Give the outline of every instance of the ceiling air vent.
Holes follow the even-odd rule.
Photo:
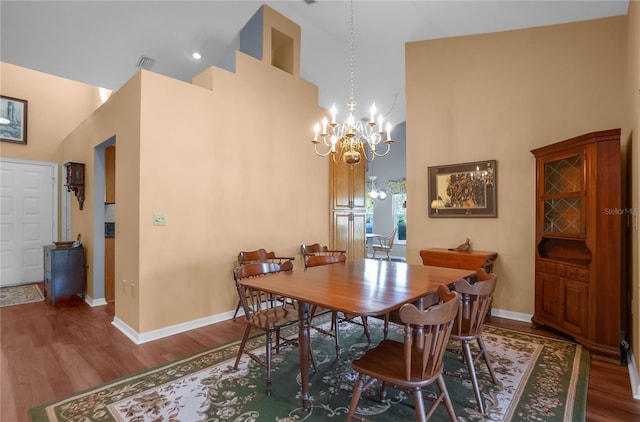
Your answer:
[[[149,70],[152,66],[155,60],[151,58],[143,56],[140,56],[137,65],[138,68],[141,69]]]

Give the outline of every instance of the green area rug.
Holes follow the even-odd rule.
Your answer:
[[[312,408],[307,412],[301,409],[297,347],[286,347],[273,357],[273,392],[271,398],[265,395],[265,370],[245,356],[238,370],[231,369],[239,346],[236,342],[109,383],[29,410],[33,421],[293,421],[343,421],[348,409],[356,375],[351,368],[350,362],[381,340],[382,326],[378,319],[369,319],[373,344],[368,344],[360,326],[342,323],[340,327],[342,349],[340,359],[336,359],[333,339],[314,332],[312,336],[312,346],[319,372],[310,371],[310,393]],[[502,390],[491,383],[485,366],[477,364],[478,374],[487,410],[485,416],[477,412],[470,382],[461,378],[449,376],[445,378],[459,421],[493,420],[498,421],[579,421],[585,419],[589,363],[588,352],[575,343],[499,328],[487,326],[483,338],[492,358],[496,374],[503,384]],[[411,395],[388,388],[386,400],[378,401],[379,386],[363,394],[357,413],[373,421],[403,421],[416,420]],[[447,371],[466,373],[465,367],[457,353],[447,353],[445,364]],[[445,408],[441,406],[431,420],[448,420]],[[402,339],[402,326],[392,326],[390,338]],[[263,336],[252,339],[252,346],[263,352]],[[427,400],[432,393],[427,389],[424,395]]]
[[[10,306],[43,301],[44,297],[40,289],[37,284],[27,284],[24,285],[5,287],[0,288],[0,307]]]

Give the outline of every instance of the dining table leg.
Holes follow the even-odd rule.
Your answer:
[[[301,390],[302,406],[305,411],[310,409],[308,386],[309,382],[309,365],[310,343],[310,337],[309,333],[310,329],[309,314],[309,307],[308,303],[298,301],[299,331],[298,336],[299,360],[301,379]]]

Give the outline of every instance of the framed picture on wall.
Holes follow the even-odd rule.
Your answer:
[[[4,96],[0,96],[0,140],[2,141],[23,144],[27,144],[27,101],[15,98]]]
[[[497,217],[497,160],[491,160],[467,163],[428,167],[428,201],[429,217]]]

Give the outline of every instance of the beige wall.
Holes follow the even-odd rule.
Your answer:
[[[139,333],[188,322],[234,309],[237,301],[232,275],[238,251],[263,247],[288,256],[297,256],[300,267],[299,244],[309,242],[328,242],[328,163],[312,153],[310,123],[322,112],[317,105],[317,88],[301,79],[239,52],[235,74],[214,67],[194,79],[212,90],[145,71],[141,72],[65,140],[65,150],[87,163],[87,174],[93,171],[93,147],[116,134],[116,316]],[[85,231],[93,224],[91,207],[85,206],[82,219],[73,221]],[[167,217],[167,226],[153,226],[153,212],[164,212]],[[87,239],[86,245],[90,250],[94,239]],[[93,201],[89,187],[86,202]]]
[[[625,95],[628,110],[627,114],[628,120],[627,124],[631,129],[629,136],[630,147],[626,148],[630,151],[630,159],[631,171],[627,172],[631,175],[629,192],[631,196],[627,201],[635,212],[634,220],[635,226],[631,230],[631,237],[628,244],[631,249],[630,255],[634,261],[629,275],[632,288],[631,323],[631,345],[637,360],[640,355],[640,274],[639,266],[640,258],[639,232],[638,232],[640,205],[640,147],[638,143],[640,139],[640,1],[634,0],[629,3],[627,42],[628,72],[627,83]],[[636,396],[640,395],[640,391],[635,390]],[[640,388],[639,384],[636,388]]]
[[[1,95],[28,100],[28,112],[27,145],[4,143],[0,144],[2,157],[7,157],[60,163],[63,159],[60,146],[62,139],[102,104],[99,92],[99,88],[74,81],[16,66],[8,63],[0,62],[0,91]]]
[[[499,255],[495,270],[501,278],[495,296],[495,309],[531,315],[534,309],[535,183],[535,160],[529,150],[574,136],[597,130],[622,127],[625,141],[629,132],[624,97],[627,17],[612,18],[498,33],[415,42],[406,44],[407,128],[407,186],[409,199],[407,212],[410,223],[407,245],[408,262],[420,263],[419,249],[431,247],[453,247],[469,236],[475,249],[497,251]],[[498,217],[485,219],[432,219],[427,217],[427,166],[470,162],[497,159]]]
[[[77,84],[86,90],[76,93],[76,83],[9,65],[2,64],[2,94],[29,100],[29,146],[3,145],[3,156],[58,162],[73,160],[86,164],[85,206],[81,212],[76,201],[72,201],[73,233],[82,233],[87,252],[88,272],[88,296],[93,296],[101,277],[94,274],[92,263],[98,259],[95,245],[104,239],[92,237],[102,199],[95,197],[94,178],[96,149],[113,136],[116,140],[116,234],[115,269],[116,317],[139,334],[234,310],[237,300],[232,274],[238,252],[263,247],[283,255],[297,257],[296,266],[302,267],[298,245],[311,242],[329,243],[328,161],[313,154],[311,124],[323,112],[317,105],[317,87],[299,78],[299,51],[293,51],[294,75],[238,52],[235,74],[214,67],[200,74],[189,84],[146,71],[139,72],[97,110],[98,89]],[[299,48],[299,27],[270,12],[266,31],[274,27],[297,38],[294,48]],[[167,226],[152,226],[153,212],[166,213]]]
[[[37,161],[51,162],[60,164],[69,158],[63,155],[61,144],[64,137],[68,134],[102,104],[99,88],[74,81],[16,66],[8,63],[0,62],[0,93],[5,96],[28,100],[27,119],[27,145],[0,142],[0,156]],[[59,187],[59,195],[62,191],[63,175],[59,174],[59,178],[62,182]],[[111,94],[107,89],[105,95]],[[59,172],[64,169],[60,166]]]
[[[63,140],[63,152],[65,159],[85,163],[85,201],[84,208],[81,212],[76,201],[72,201],[72,221],[73,233],[81,233],[88,263],[87,276],[87,290],[90,297],[95,298],[96,278],[93,268],[94,260],[101,260],[103,256],[95,256],[95,242],[105,242],[103,237],[94,238],[95,209],[94,200],[101,206],[105,199],[95,197],[95,181],[94,177],[95,159],[95,147],[101,144],[115,135],[117,144],[116,153],[117,170],[116,185],[117,220],[115,269],[118,281],[116,285],[116,316],[134,328],[139,326],[139,307],[137,285],[139,277],[139,214],[140,170],[141,96],[142,74],[138,73],[119,90],[112,95],[106,103],[84,121]]]

